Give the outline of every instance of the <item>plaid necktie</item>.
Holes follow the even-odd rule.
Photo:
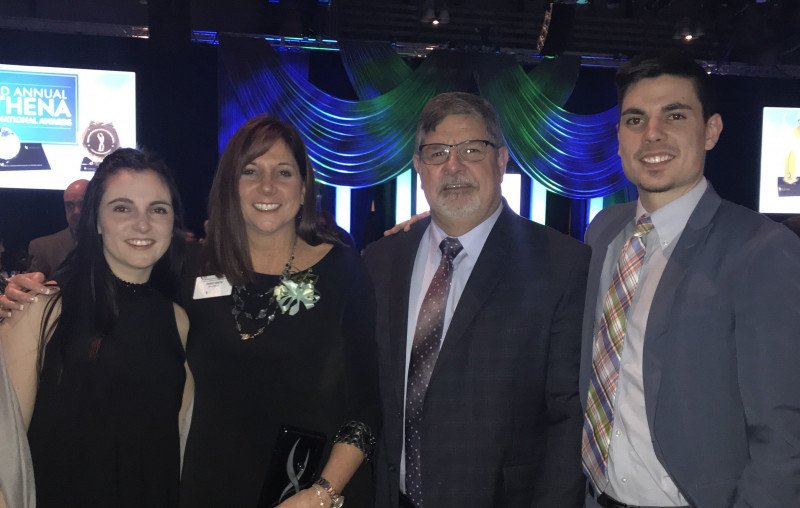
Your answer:
[[[609,447],[614,417],[614,403],[620,364],[627,324],[627,315],[639,280],[639,276],[645,255],[645,246],[642,238],[654,228],[649,216],[645,214],[637,221],[633,234],[623,246],[608,290],[603,301],[603,312],[594,337],[592,363],[592,373],[589,386],[583,427],[582,448],[582,460],[584,471],[592,482],[597,492],[601,492],[606,479]]]
[[[422,410],[426,391],[438,354],[443,331],[444,317],[453,271],[453,261],[463,247],[457,238],[446,237],[439,245],[442,255],[440,263],[434,275],[421,305],[417,320],[409,367],[406,397],[405,432],[405,471],[406,493],[416,508],[422,508],[422,491],[420,457]]]

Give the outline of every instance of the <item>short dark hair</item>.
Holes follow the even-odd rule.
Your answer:
[[[643,54],[632,59],[621,66],[616,73],[615,81],[617,89],[618,103],[621,105],[626,94],[630,87],[643,79],[669,75],[689,79],[693,84],[702,108],[703,117],[706,121],[713,115],[717,113],[716,106],[716,99],[709,75],[697,62],[685,53],[675,50],[670,50],[664,52],[652,54]]]
[[[480,119],[484,124],[491,142],[501,146],[505,144],[499,118],[495,109],[486,99],[470,93],[462,92],[446,92],[438,95],[429,100],[422,110],[416,129],[415,150],[419,147],[425,135],[435,130],[445,117],[452,115],[466,115]]]
[[[269,150],[277,140],[283,140],[289,148],[298,166],[305,188],[299,220],[296,225],[298,236],[311,245],[323,243],[340,243],[336,235],[318,221],[316,206],[316,190],[314,172],[305,144],[294,126],[270,114],[262,114],[249,120],[236,131],[228,143],[220,159],[209,196],[207,237],[204,258],[204,267],[207,272],[225,276],[232,285],[242,285],[253,280],[253,270],[244,218],[241,209],[239,191],[239,180],[242,169]]]
[[[182,221],[182,206],[177,186],[171,172],[162,159],[148,152],[131,148],[120,148],[105,157],[98,167],[85,192],[84,203],[76,234],[76,246],[54,276],[62,289],[50,303],[43,319],[39,353],[40,369],[44,358],[43,349],[46,336],[50,333],[44,326],[49,322],[56,302],[61,301],[61,312],[53,326],[61,341],[60,350],[63,358],[74,347],[83,348],[90,342],[88,354],[95,354],[104,337],[111,332],[119,315],[116,278],[108,265],[104,255],[102,235],[97,230],[99,211],[109,178],[121,171],[154,171],[170,192],[174,214],[173,233],[169,248],[153,267],[149,282],[150,286],[172,300],[176,300],[179,294],[178,287],[184,252],[184,243],[181,231]]]

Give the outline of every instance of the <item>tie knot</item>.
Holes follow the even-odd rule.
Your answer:
[[[450,237],[445,237],[442,241],[439,246],[443,256],[447,258],[452,261],[459,254],[463,247],[458,239]]]
[[[638,237],[642,237],[648,234],[654,227],[651,220],[650,216],[647,214],[643,214],[637,221],[634,229],[633,236]]]

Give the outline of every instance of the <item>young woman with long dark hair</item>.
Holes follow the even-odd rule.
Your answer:
[[[105,158],[86,190],[76,246],[57,278],[61,292],[38,298],[26,312],[19,313],[0,324],[0,336],[10,379],[15,389],[29,441],[36,482],[37,506],[65,506],[168,507],[177,505],[180,468],[179,421],[181,408],[190,400],[192,384],[183,352],[189,323],[184,311],[172,302],[176,297],[182,251],[180,202],[173,178],[164,163],[136,149],[120,149]]]

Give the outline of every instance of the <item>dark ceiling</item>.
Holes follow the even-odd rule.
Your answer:
[[[196,31],[302,36],[318,39],[392,41],[401,53],[423,55],[430,47],[513,53],[523,59],[538,59],[537,44],[547,3],[540,0],[449,0],[449,24],[422,24],[419,0],[227,0],[140,0],[4,0],[0,6],[0,27],[5,28],[112,35],[141,35],[157,6],[163,11],[177,13],[175,22]],[[550,31],[550,44],[562,39],[553,49],[583,56],[599,65],[611,65],[639,52],[682,46],[715,71],[723,73],[800,77],[800,0],[594,0],[582,6],[573,0],[556,5]],[[700,36],[689,42],[675,37],[686,30]]]

